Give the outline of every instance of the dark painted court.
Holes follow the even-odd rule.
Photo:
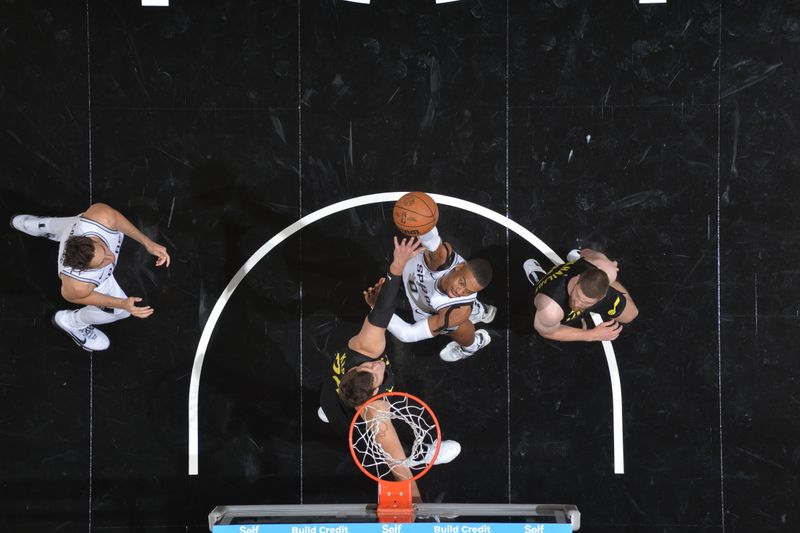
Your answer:
[[[586,532],[800,532],[800,363],[798,359],[799,208],[800,12],[795,1],[673,0],[658,5],[584,0],[465,0],[437,6],[433,0],[373,0],[370,6],[337,0],[171,1],[169,8],[142,7],[138,1],[5,1],[0,8],[0,219],[19,213],[73,216],[97,201],[114,206],[173,255],[165,271],[132,239],[125,240],[116,276],[129,296],[140,296],[157,311],[144,321],[132,317],[104,328],[112,343],[108,351],[85,353],[49,323],[55,310],[72,307],[60,297],[55,244],[8,229],[0,235],[0,510],[0,531],[207,532],[207,513],[219,504],[373,502],[376,487],[355,468],[346,448],[318,419],[319,390],[334,354],[357,330],[367,310],[360,293],[387,268],[393,232],[390,202],[365,205],[326,216],[288,237],[252,267],[219,316],[205,354],[199,391],[199,476],[188,475],[190,376],[204,326],[229,281],[264,243],[299,219],[338,202],[374,193],[422,190],[478,204],[529,229],[562,257],[578,244],[597,248],[620,261],[620,277],[640,308],[640,316],[613,344],[622,385],[625,474],[615,474],[610,373],[600,343],[553,343],[533,332],[531,290],[520,265],[530,256],[549,266],[546,256],[514,232],[467,209],[441,204],[440,232],[464,256],[490,259],[496,277],[480,298],[499,307],[490,345],[473,358],[453,364],[438,360],[444,338],[408,345],[387,341],[400,389],[419,395],[437,412],[446,437],[460,441],[464,450],[456,462],[433,469],[420,483],[427,502],[576,503]]]

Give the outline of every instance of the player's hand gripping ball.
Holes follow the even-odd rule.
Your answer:
[[[422,192],[409,192],[401,197],[394,206],[393,211],[393,216],[394,222],[399,231],[404,234],[410,236],[418,236],[428,232],[438,223],[438,207],[430,196]]]

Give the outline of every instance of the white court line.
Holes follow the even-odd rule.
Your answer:
[[[142,0],[142,7],[169,7],[169,0]]]
[[[718,376],[719,436],[720,495],[720,506],[721,514],[720,519],[722,533],[726,533],[725,469],[724,465],[725,447],[723,428],[723,374],[721,320],[721,174],[721,107],[720,103],[721,87],[721,68],[717,68],[718,83],[717,118],[716,198],[715,250],[716,254],[716,303],[717,307],[716,318],[717,326]],[[721,2],[719,7],[718,58],[722,58],[722,34],[724,26],[723,21],[723,7]]]
[[[612,388],[613,437],[614,441],[614,462],[615,474],[624,474],[623,420],[622,417],[622,405],[621,386],[618,367],[613,347],[610,341],[602,341],[602,346],[606,357]],[[602,323],[602,319],[597,313],[591,313],[590,315],[596,327]]]
[[[274,236],[258,249],[240,268],[226,287],[215,304],[203,329],[196,352],[190,379],[188,410],[189,418],[189,441],[188,445],[189,465],[189,475],[199,475],[198,428],[198,403],[200,378],[204,359],[213,330],[225,306],[238,286],[251,269],[274,248],[303,228],[327,216],[360,206],[388,202],[394,202],[406,192],[386,192],[356,197],[330,205],[303,217]],[[554,264],[562,264],[563,260],[548,246],[531,232],[516,222],[483,206],[462,199],[436,194],[429,194],[439,204],[454,207],[482,216],[512,231],[535,247]],[[609,365],[609,373],[611,377],[614,415],[615,473],[621,473],[625,470],[622,461],[622,422],[620,384],[619,374],[613,350],[610,343],[604,341],[603,345]]]
[[[303,198],[302,178],[303,174],[303,131],[302,127],[303,121],[302,109],[303,103],[303,71],[302,54],[301,1],[297,0],[297,27],[298,31],[297,48],[297,90],[298,148],[297,157],[298,216],[302,218]],[[305,409],[302,392],[299,396],[300,449],[299,496],[299,503],[304,504],[304,423],[302,415]],[[304,383],[303,369],[304,365],[303,352],[303,280],[301,276],[299,287],[298,301],[299,343],[300,374],[299,378],[300,384]],[[302,248],[302,239],[300,243]]]
[[[87,53],[87,101],[88,139],[88,181],[89,205],[93,204],[92,127],[92,118],[91,111],[92,107],[91,90],[91,45],[89,0],[86,0],[86,31]],[[93,532],[93,510],[94,506],[93,497],[93,387],[93,352],[89,351],[89,413],[88,480],[88,529],[89,533]]]

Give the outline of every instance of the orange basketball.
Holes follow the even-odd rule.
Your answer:
[[[393,216],[394,222],[399,231],[404,234],[410,236],[418,236],[428,232],[437,224],[438,218],[438,207],[432,198],[428,195],[422,192],[409,192],[401,197],[394,206],[393,211]]]

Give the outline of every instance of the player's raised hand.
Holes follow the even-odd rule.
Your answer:
[[[396,236],[393,238],[394,244],[394,253],[393,260],[390,266],[390,273],[398,276],[402,275],[403,269],[406,263],[424,250],[423,244],[414,237],[404,238],[400,241]]]
[[[165,247],[157,243],[150,241],[146,246],[146,250],[152,255],[156,256],[157,258],[155,265],[160,266],[164,265],[169,268],[170,262],[170,257]]]
[[[368,306],[372,309],[374,306],[381,288],[385,281],[385,277],[381,277],[375,284],[363,292],[364,299]]]
[[[136,304],[142,301],[142,298],[138,297],[128,297],[123,301],[122,308],[133,316],[143,319],[152,315],[154,311],[151,306],[137,306]]]

